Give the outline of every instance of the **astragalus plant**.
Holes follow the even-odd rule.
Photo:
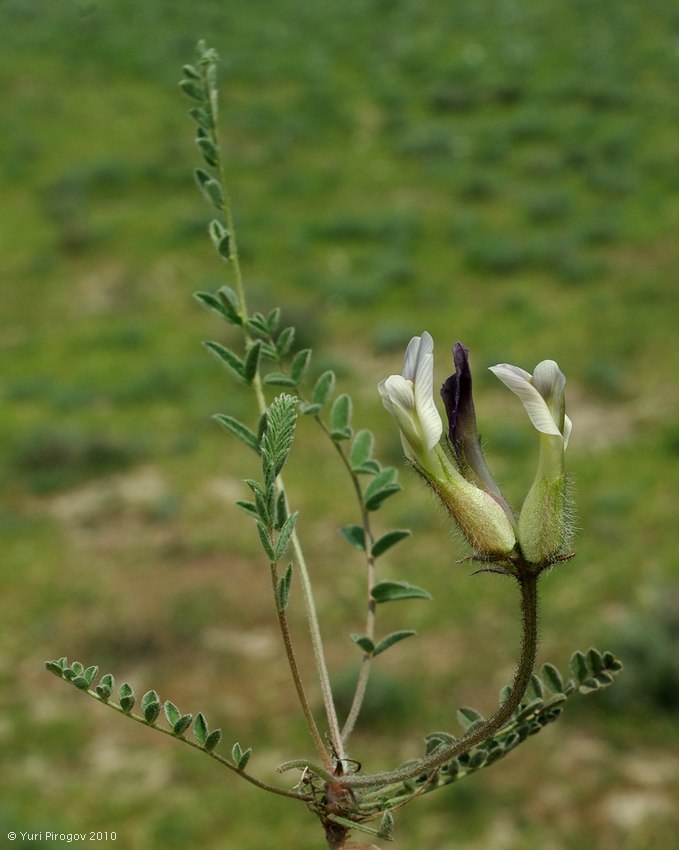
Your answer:
[[[608,686],[621,666],[610,652],[574,652],[565,678],[551,663],[535,671],[539,576],[572,557],[565,455],[572,426],[566,412],[564,375],[554,360],[541,361],[531,374],[516,366],[500,363],[491,370],[520,399],[539,438],[539,469],[517,517],[488,470],[478,435],[468,350],[459,342],[453,346],[453,372],[440,389],[448,427],[444,426],[433,395],[434,343],[428,332],[410,339],[401,373],[384,378],[376,389],[400,429],[405,460],[431,490],[467,540],[475,571],[492,573],[516,584],[523,632],[513,679],[501,692],[497,710],[487,719],[468,707],[456,713],[461,729],[428,733],[420,757],[386,771],[369,773],[370,752],[357,751],[352,744],[372,668],[380,656],[416,633],[407,627],[383,635],[377,624],[379,608],[389,601],[430,597],[426,590],[409,582],[380,579],[379,561],[411,532],[403,528],[377,531],[376,514],[385,501],[401,491],[395,467],[384,466],[374,457],[374,435],[367,429],[355,429],[351,396],[336,392],[336,375],[327,370],[308,383],[312,350],[295,346],[295,328],[283,325],[279,306],[267,312],[249,312],[218,135],[217,58],[214,51],[200,44],[196,64],[185,66],[181,89],[194,101],[190,114],[197,127],[196,142],[204,163],[195,173],[199,188],[216,212],[208,231],[217,254],[226,264],[228,282],[216,292],[197,292],[198,301],[241,334],[238,351],[214,340],[206,344],[233,380],[251,388],[257,412],[248,424],[225,412],[214,418],[252,455],[252,477],[246,481],[250,498],[238,502],[261,544],[262,560],[271,574],[272,614],[278,621],[282,647],[315,751],[277,766],[279,783],[264,782],[251,768],[251,748],[235,742],[224,748],[220,729],[210,729],[203,713],[192,716],[150,689],[138,701],[130,683],[115,684],[113,675],[63,658],[46,663],[49,670],[112,709],[196,749],[261,790],[289,798],[317,815],[330,850],[369,845],[347,844],[352,832],[361,832],[380,842],[392,836],[394,810],[492,764],[559,716],[568,697]],[[362,657],[348,716],[338,717],[324,651],[311,577],[298,532],[303,523],[289,499],[283,476],[300,416],[314,420],[354,489],[356,522],[339,529],[347,544],[359,551],[364,563],[366,589],[363,632],[349,635]],[[305,607],[322,701],[322,719],[316,716],[303,685],[310,672],[301,670],[287,618],[291,602]]]

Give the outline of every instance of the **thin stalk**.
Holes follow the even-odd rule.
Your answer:
[[[199,744],[181,735],[176,735],[171,731],[157,725],[148,723],[142,716],[126,711],[119,705],[114,702],[102,700],[94,690],[88,689],[84,691],[99,702],[119,713],[145,726],[182,742],[193,748],[202,752],[218,762],[225,767],[236,773],[248,782],[257,787],[275,794],[304,801],[311,800],[311,795],[274,786],[259,780],[244,770],[239,769],[236,765],[214,750],[209,751]]]
[[[362,776],[353,774],[342,778],[342,783],[351,789],[380,787],[414,778],[424,773],[437,769],[450,760],[466,752],[473,746],[490,737],[502,728],[518,708],[528,685],[534,667],[537,648],[538,633],[537,626],[537,606],[538,602],[537,587],[538,577],[530,572],[524,565],[519,565],[518,581],[521,593],[522,627],[521,653],[508,698],[496,712],[474,731],[457,741],[406,767]]]
[[[342,739],[346,745],[353,731],[362,707],[372,667],[372,655],[366,653],[363,657],[351,706],[342,730]],[[369,595],[368,609],[365,632],[368,638],[374,642],[374,628],[376,603]],[[368,582],[369,594],[374,582],[374,562],[370,559],[368,570]]]
[[[308,623],[319,681],[328,724],[328,730],[331,742],[337,759],[341,762],[346,759],[345,751],[334,702],[323,646],[319,623],[309,575],[302,549],[297,534],[293,532],[291,542],[301,581],[306,607]]]
[[[321,636],[317,612],[308,571],[300,542],[297,533],[293,531],[291,542],[301,579],[313,651],[332,745],[338,758],[345,758],[343,743],[333,699]],[[216,168],[224,200],[222,210],[230,236],[230,259],[233,267],[235,291],[237,296],[244,335],[247,342],[251,342],[252,338],[246,324],[248,313],[234,221],[222,159],[218,154]],[[258,370],[252,383],[261,416],[266,412],[267,406],[260,374]],[[298,692],[311,733],[315,740],[318,732],[302,689]],[[214,127],[214,138],[216,150],[221,151],[215,102],[211,97],[211,108]],[[285,647],[291,668],[297,668],[289,640]],[[327,764],[329,758],[326,750],[323,746],[320,753]],[[276,485],[284,491],[284,485],[280,475]]]
[[[371,528],[369,513],[365,506],[363,495],[358,477],[353,471],[347,458],[340,445],[332,439],[327,427],[317,415],[315,419],[334,445],[351,479],[361,513],[361,519],[367,545],[366,557],[367,596],[368,600],[365,629],[364,633],[373,643],[375,635],[376,604],[371,596],[371,592],[376,579],[375,560],[371,554],[370,549],[374,540]],[[341,737],[345,746],[350,738],[361,710],[367,687],[372,667],[372,656],[366,652],[363,657],[349,712],[342,728]]]
[[[280,630],[294,683],[305,718],[317,750],[326,767],[332,768],[332,764],[312,713],[299,672],[290,633],[289,626],[285,610],[281,610],[277,604],[277,611]],[[276,595],[279,582],[278,572],[276,563],[272,562],[270,566],[271,576],[274,593]]]

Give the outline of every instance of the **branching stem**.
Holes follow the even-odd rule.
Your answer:
[[[327,720],[330,739],[337,757],[341,759],[345,757],[343,743],[333,699],[314,598],[308,571],[298,535],[293,531],[291,542],[301,581],[316,666]],[[211,91],[207,78],[215,147],[217,154],[215,166],[223,197],[222,211],[229,234],[229,257],[233,268],[234,284],[244,336],[247,344],[253,341],[246,323],[248,316],[244,283],[240,262],[234,220],[222,158],[218,129],[216,98],[216,91]],[[327,766],[332,763],[326,748],[323,744],[299,678],[293,647],[288,633],[284,639],[286,652],[304,714],[320,755]],[[267,405],[259,370],[251,381],[260,415],[266,413]],[[284,491],[284,484],[279,475],[276,487]]]
[[[519,706],[530,680],[534,666],[537,649],[538,632],[537,627],[537,608],[538,602],[537,585],[538,577],[522,564],[517,564],[517,577],[521,593],[522,629],[521,654],[508,698],[493,715],[469,734],[449,745],[437,750],[433,754],[403,768],[360,776],[355,774],[343,777],[342,781],[344,785],[352,789],[361,788],[371,788],[404,781],[437,769],[450,760],[466,752],[472,747],[495,734],[512,716]]]
[[[293,680],[304,715],[318,753],[327,767],[331,766],[327,751],[313,716],[300,675],[292,642],[286,613],[277,606],[278,621]],[[276,563],[272,562],[270,567],[274,596],[277,596],[279,577]]]

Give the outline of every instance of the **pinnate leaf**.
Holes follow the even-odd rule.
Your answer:
[[[341,394],[333,403],[331,410],[331,438],[336,441],[350,439],[352,432],[350,424],[352,413],[352,402],[350,396],[346,394]]]
[[[208,733],[208,728],[207,723],[203,714],[200,711],[196,716],[193,727],[196,740],[201,746],[204,746]]]
[[[401,487],[396,481],[397,473],[394,467],[387,467],[379,472],[370,482],[366,488],[364,494],[364,503],[367,510],[372,511],[377,510],[388,497],[400,491]]]
[[[371,551],[372,556],[376,558],[383,554],[393,546],[410,535],[410,531],[406,529],[395,529],[386,533],[373,544]]]
[[[340,530],[340,534],[353,546],[362,551],[366,551],[366,535],[364,527],[353,524],[344,526]]]
[[[133,689],[127,682],[123,682],[119,689],[119,702],[122,709],[127,713],[130,713],[135,704],[136,700]]]
[[[161,706],[160,699],[156,691],[150,690],[144,694],[141,700],[141,706],[142,712],[147,723],[152,724],[154,723],[161,711]]]
[[[230,433],[239,439],[255,452],[259,454],[259,440],[255,433],[233,416],[222,414],[216,414],[213,418],[220,424]]]
[[[286,550],[294,530],[298,515],[297,511],[287,517],[280,530],[274,549],[274,560],[277,562],[282,557]]]
[[[252,749],[250,748],[243,750],[237,741],[232,748],[232,757],[237,769],[241,771],[245,769],[252,753]]]
[[[228,348],[219,343],[211,341],[206,341],[205,345],[220,361],[226,365],[235,376],[241,380],[245,381],[245,368],[243,360]]]
[[[290,592],[293,572],[292,564],[289,564],[285,572],[278,582],[276,593],[277,609],[281,612],[285,610],[287,606]]]
[[[313,406],[317,406],[321,408],[327,403],[334,389],[336,379],[333,370],[328,370],[320,375],[313,389],[311,402]]]
[[[173,728],[175,724],[181,717],[181,713],[175,704],[168,700],[163,705],[163,710],[169,726]]]
[[[219,743],[223,734],[219,728],[208,733],[203,746],[206,751],[210,752],[214,750]]]
[[[296,411],[297,399],[293,396],[286,394],[281,394],[273,401],[266,414],[266,425],[261,442],[262,465],[266,487],[272,486],[286,461],[293,442],[297,415]]]
[[[224,209],[224,197],[221,186],[218,181],[211,177],[202,169],[196,169],[194,173],[199,187],[207,200],[215,206],[220,211]],[[207,127],[199,121],[196,122],[205,129],[209,129],[212,122],[209,118]]]
[[[371,590],[371,595],[374,600],[379,603],[415,598],[426,599],[428,600],[432,598],[428,591],[404,581],[382,581],[373,586]]]
[[[181,716],[172,727],[173,734],[180,736],[190,727],[192,719],[192,715],[189,713]]]
[[[290,326],[283,329],[276,339],[275,346],[276,353],[280,359],[288,355],[294,341],[295,335],[295,327]]]
[[[361,648],[366,654],[371,655],[375,649],[375,644],[368,636],[351,633],[350,636],[351,640]]]
[[[358,431],[352,443],[349,457],[349,461],[352,471],[362,467],[372,454],[374,443],[373,433],[366,429]]]
[[[296,353],[292,361],[290,368],[290,377],[296,385],[300,383],[305,374],[309,364],[311,356],[311,349],[303,349]]]
[[[243,365],[243,378],[246,384],[251,385],[257,373],[258,369],[261,351],[261,341],[257,340],[250,345],[247,352]]]
[[[417,633],[413,630],[399,630],[389,634],[379,641],[374,647],[373,656],[377,656],[395,644]]]
[[[461,726],[466,730],[473,724],[477,723],[484,720],[484,717],[480,713],[473,709],[468,707],[462,707],[457,710],[457,719]]]

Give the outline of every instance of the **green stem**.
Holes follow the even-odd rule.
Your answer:
[[[344,748],[333,697],[323,646],[319,623],[310,578],[299,539],[296,532],[292,533],[291,542],[296,560],[304,594],[308,623],[317,671],[328,724],[329,735],[336,757],[341,761],[346,759]]]
[[[113,702],[102,700],[95,691],[88,688],[85,692],[99,702],[119,713],[145,726],[181,742],[207,755],[240,776],[251,784],[262,789],[279,795],[304,801],[308,801],[311,795],[277,787],[261,781],[245,771],[240,769],[233,763],[215,751],[209,751],[199,744],[183,736],[176,735],[171,731],[154,724],[150,724],[141,716],[126,711],[119,705]]]
[[[333,699],[320,631],[315,603],[308,571],[298,535],[295,530],[292,535],[291,542],[300,574],[313,650],[329,729],[330,739],[338,758],[345,758],[344,749]],[[221,146],[217,126],[217,118],[214,98],[216,94],[210,99],[215,147],[218,153],[216,169],[224,200],[222,210],[230,236],[230,259],[233,266],[235,291],[238,299],[241,320],[246,342],[251,342],[252,338],[246,324],[248,315],[243,277],[240,263],[235,226],[222,159],[220,154]],[[252,381],[260,416],[268,409],[259,370]],[[298,689],[305,717],[310,721],[311,713],[306,699]],[[296,666],[291,644],[288,640],[286,651],[291,668]],[[321,743],[321,754],[325,763],[329,763],[329,756]],[[316,723],[310,723],[310,731],[315,740],[317,736]],[[279,477],[277,485],[280,490],[284,490],[283,480]]]
[[[277,607],[277,611],[280,630],[293,680],[304,715],[318,753],[327,767],[333,767],[330,759],[311,710],[299,672],[292,642],[286,612]],[[274,596],[277,596],[279,578],[276,564],[272,562],[270,566]]]
[[[316,415],[315,419],[334,446],[340,457],[342,462],[350,477],[361,512],[361,519],[367,546],[366,550],[367,604],[365,635],[374,642],[375,632],[376,604],[371,595],[372,589],[375,583],[375,560],[370,551],[374,539],[371,528],[369,512],[366,508],[359,479],[352,469],[350,464],[342,448],[331,436],[327,427],[320,417]],[[363,657],[349,712],[342,728],[341,734],[342,742],[346,745],[355,727],[364,699],[372,667],[372,656],[366,652]]]
[[[487,739],[499,731],[512,716],[519,706],[530,680],[536,657],[538,636],[537,625],[537,608],[538,602],[537,585],[538,577],[530,572],[526,565],[519,564],[517,577],[521,593],[522,629],[521,654],[508,698],[492,716],[472,732],[459,740],[406,767],[362,776],[356,774],[341,778],[342,783],[351,789],[378,787],[407,780],[437,769],[450,760],[466,752],[475,745]]]
[[[353,731],[363,703],[372,667],[372,655],[366,653],[363,657],[351,706],[342,730],[342,738],[346,745]],[[370,640],[374,642],[375,604],[374,600],[369,596],[365,633]],[[368,570],[368,580],[369,594],[374,582],[374,564],[371,560]]]

